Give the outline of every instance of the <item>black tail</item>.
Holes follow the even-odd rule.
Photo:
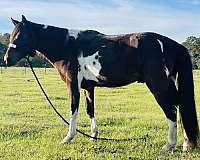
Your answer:
[[[178,53],[178,83],[179,103],[179,108],[183,125],[185,132],[187,136],[188,140],[195,144],[197,144],[197,140],[199,135],[199,128],[198,123],[196,110],[194,96],[194,85],[193,80],[192,65],[191,58],[188,52],[185,48],[181,46],[181,52],[183,53]]]

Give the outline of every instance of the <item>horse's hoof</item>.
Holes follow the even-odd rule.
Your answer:
[[[196,146],[196,144],[188,141],[187,139],[185,142],[184,140],[183,146],[183,150],[184,152],[190,150],[194,149]]]
[[[63,140],[61,143],[64,144],[66,144],[70,142],[70,141],[75,137],[71,135],[67,135]]]
[[[162,147],[162,150],[166,152],[171,151],[174,149],[175,149],[175,144],[169,144],[169,143],[165,145]]]
[[[99,131],[95,131],[95,132],[91,134],[92,135],[90,136],[95,138],[90,138],[90,140],[94,141],[98,140],[96,138],[98,137],[99,133]]]

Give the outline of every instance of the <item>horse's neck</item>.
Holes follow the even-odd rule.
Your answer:
[[[67,37],[67,30],[60,28],[53,27],[51,26],[35,25],[34,28],[35,32],[35,36],[37,40],[37,46],[36,50],[42,54],[53,63],[58,60],[63,59],[65,55],[64,54],[64,50],[65,44],[66,42],[65,41]]]

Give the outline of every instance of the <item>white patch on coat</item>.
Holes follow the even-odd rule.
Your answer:
[[[74,137],[76,133],[77,118],[77,113],[78,115],[77,109],[72,116],[71,114],[71,117],[69,123],[69,130],[66,137],[63,139],[63,143],[67,143],[71,141]]]
[[[42,25],[44,26],[41,28],[46,29],[48,28],[48,25]]]
[[[98,51],[97,52],[90,56],[85,57],[84,58],[82,53],[78,58],[78,62],[80,67],[80,71],[78,73],[78,80],[79,88],[81,88],[81,83],[84,77],[86,80],[90,80],[93,81],[98,82],[98,81],[97,77],[101,75],[99,75],[101,68],[102,68],[100,63],[99,63],[98,59],[95,59],[96,56],[99,56]]]
[[[169,77],[170,72],[169,71],[167,67],[165,66],[164,65],[164,69],[167,77]]]
[[[17,46],[15,44],[11,43],[9,43],[8,47],[11,48],[16,48]]]
[[[163,44],[161,40],[157,39],[158,43],[159,42],[161,48],[162,54],[163,52]]]
[[[80,32],[80,30],[69,29],[68,31],[69,35],[70,36],[74,37],[76,40]]]

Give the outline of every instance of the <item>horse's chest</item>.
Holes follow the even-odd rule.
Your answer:
[[[83,79],[93,81],[98,82],[98,77],[100,76],[100,72],[102,68],[102,67],[99,61],[99,56],[98,51],[92,55],[84,57],[82,56],[84,55],[80,55],[78,58],[79,67],[78,71],[77,80],[78,78],[79,87],[81,87],[81,82],[82,84]]]

